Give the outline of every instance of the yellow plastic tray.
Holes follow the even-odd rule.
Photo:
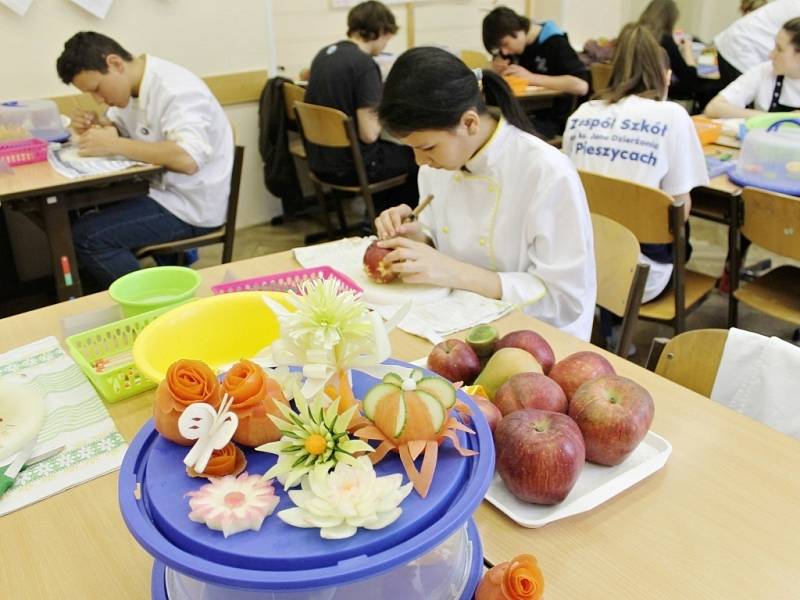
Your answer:
[[[133,348],[134,361],[141,372],[152,381],[159,382],[163,379],[170,365],[178,359],[192,359],[201,360],[216,370],[223,365],[254,356],[278,337],[279,323],[275,314],[262,300],[265,294],[291,309],[285,292],[241,292],[203,298],[176,308],[156,319],[145,328],[135,340]]]

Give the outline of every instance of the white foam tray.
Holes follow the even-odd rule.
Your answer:
[[[588,511],[607,501],[662,468],[671,454],[672,446],[667,440],[654,433],[650,430],[637,448],[623,463],[612,467],[602,466],[587,461],[573,489],[563,502],[552,506],[539,505],[523,502],[510,493],[496,472],[485,499],[523,527],[536,528],[558,520]]]

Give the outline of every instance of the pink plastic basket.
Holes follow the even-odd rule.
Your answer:
[[[48,143],[43,140],[35,138],[0,142],[0,158],[10,166],[16,166],[45,161],[47,160],[47,153]]]
[[[246,291],[290,291],[299,292],[303,282],[315,279],[338,279],[345,289],[358,293],[363,291],[352,279],[328,266],[322,266],[313,268],[303,269],[230,282],[212,286],[212,293],[217,294]]]

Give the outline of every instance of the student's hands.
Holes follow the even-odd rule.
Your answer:
[[[383,211],[375,220],[375,227],[379,240],[385,240],[401,236],[410,237],[418,237],[422,235],[422,229],[419,221],[410,221],[403,224],[403,220],[409,217],[412,213],[412,209],[406,203]]]
[[[491,66],[493,70],[497,73],[502,75],[505,70],[510,64],[510,59],[506,58],[499,54],[495,54],[492,58]]]
[[[77,109],[71,116],[71,126],[77,135],[81,135],[94,125],[100,123],[100,118],[96,112]]]
[[[118,153],[116,143],[119,139],[119,134],[117,130],[114,126],[93,126],[82,134],[79,138],[79,154],[83,156],[106,156]]]
[[[502,73],[502,75],[509,75],[519,77],[527,80],[530,84],[537,85],[537,75],[533,73],[521,66],[516,64],[510,64]]]
[[[444,287],[460,287],[461,279],[458,275],[466,265],[443,253],[425,243],[403,237],[397,237],[380,241],[378,246],[394,249],[383,258],[383,262],[390,264],[393,272],[397,273],[404,282],[436,285]]]

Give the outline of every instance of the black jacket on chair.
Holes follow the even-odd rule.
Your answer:
[[[259,150],[264,164],[263,169],[265,185],[270,192],[281,199],[284,215],[292,216],[304,208],[303,195],[292,155],[289,151],[287,118],[282,88],[284,83],[292,80],[281,77],[269,79],[262,92],[259,102]]]

